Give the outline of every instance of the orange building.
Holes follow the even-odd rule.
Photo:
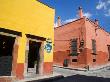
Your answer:
[[[67,66],[76,68],[76,67],[80,68],[79,67],[83,68],[82,67],[90,66],[89,67],[104,65],[108,63],[110,59],[110,34],[103,29],[98,23],[98,20],[93,21],[88,18],[87,19],[84,15],[83,17],[83,11],[81,7],[79,7],[79,19],[76,20],[63,25],[60,25],[60,19],[58,16],[58,27],[55,28],[54,40],[55,44],[54,51],[54,64],[56,65]]]

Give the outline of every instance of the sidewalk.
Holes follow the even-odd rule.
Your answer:
[[[64,78],[65,76],[68,77],[66,76],[78,75],[76,74],[80,75],[91,76],[99,77],[110,78],[110,63],[105,65],[94,67],[95,68],[90,68],[90,70],[89,71],[83,68],[77,68],[79,69],[74,68],[76,69],[70,67],[66,67],[55,65],[54,66],[55,69],[58,69],[58,71],[56,70],[54,70],[58,72],[56,73],[60,72],[63,76],[64,74]],[[65,72],[67,71],[70,73]],[[59,70],[60,70],[60,71],[59,72]],[[69,75],[66,75],[67,74]]]
[[[89,71],[97,71],[98,70],[110,68],[110,63],[108,63],[105,65],[95,66],[91,68],[89,68]],[[53,67],[55,67],[67,69],[79,71],[87,71],[87,69],[83,68],[78,68],[66,67],[61,66],[57,65],[53,65]]]
[[[97,66],[93,66],[95,67],[90,68],[90,71],[97,71],[98,70],[110,68],[110,63],[106,63],[108,64]]]
[[[67,69],[79,71],[86,71],[86,69],[84,68],[78,68],[66,67],[61,66],[57,65],[53,65],[53,67],[55,67]]]
[[[39,76],[37,75],[34,77],[30,78],[26,78],[22,80],[16,81],[17,82],[28,82],[40,80],[52,78],[57,77],[61,77],[63,75],[56,73],[54,73],[50,75],[43,75]]]

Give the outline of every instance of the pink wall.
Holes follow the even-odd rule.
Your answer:
[[[96,65],[100,65],[104,64],[108,62],[108,55],[109,57],[107,45],[110,45],[110,34],[105,31],[95,24],[96,23],[87,18],[84,17],[82,18],[72,22],[65,25],[63,25],[57,28],[55,28],[54,37],[55,41],[54,54],[54,64],[55,62],[60,63],[61,66],[64,60],[65,59],[69,59],[70,61],[70,66],[76,66],[74,65],[80,66],[89,65],[91,66]],[[71,60],[75,58],[74,56],[68,56],[70,51],[70,41],[68,40],[73,39],[75,38],[78,38],[78,48],[77,48],[79,51],[79,43],[83,37],[84,41],[84,48],[82,52],[81,51],[77,57],[78,61],[79,62],[72,62]],[[96,54],[95,56],[92,52],[92,39],[95,39],[96,41]],[[94,56],[96,60],[96,62],[93,62]]]
[[[79,45],[79,40],[83,39],[82,38],[82,36],[85,42],[86,35],[85,26],[85,18],[82,18],[77,20],[73,22],[72,22],[60,27],[56,28],[55,27],[54,41],[55,39],[54,43],[55,41],[54,54],[54,64],[64,65],[63,64],[64,59],[69,59],[69,65],[72,66],[72,65],[77,66],[77,65],[80,66],[84,66],[84,65],[86,62],[86,55],[84,55],[85,53],[85,51],[79,54],[77,58],[78,58],[78,63],[72,62],[72,58],[73,59],[77,57],[73,57],[69,56],[70,52],[70,39],[74,39],[77,38],[78,40],[78,47]],[[83,37],[82,35],[81,32],[81,31],[83,32]],[[79,50],[79,47],[78,48]]]
[[[63,51],[70,50],[70,40],[69,42],[70,39],[79,38],[81,39],[82,38],[81,33],[81,28],[82,26],[82,30],[85,31],[84,27],[85,29],[84,23],[84,19],[80,19],[82,20],[78,20],[74,22],[68,24],[57,28],[55,28],[55,32],[54,37],[55,41],[54,39],[55,43],[54,52],[59,51]],[[85,36],[85,33],[84,34]]]
[[[86,27],[86,48],[90,50],[87,54],[87,64],[94,64],[98,65],[97,64],[99,65],[104,64],[108,62],[109,52],[108,54],[108,49],[107,45],[110,45],[110,34],[108,33],[103,29],[98,26],[97,26],[92,22],[89,21],[91,20],[87,20],[85,23]],[[95,39],[96,41],[96,55],[97,53],[96,58],[96,62],[94,63],[93,60],[94,55],[92,53],[92,39]]]
[[[108,45],[109,44],[110,46],[110,34],[106,32],[106,31],[102,29],[98,26],[99,27],[95,27],[95,24],[91,22],[88,21],[90,20],[86,21],[85,25],[86,23],[86,48],[92,49],[92,41],[90,40],[95,39],[96,41],[96,43],[97,51],[108,52],[107,44]],[[95,31],[95,29],[96,29],[96,30]]]

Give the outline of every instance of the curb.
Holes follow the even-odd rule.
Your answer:
[[[52,75],[54,74],[51,75],[47,76],[49,75],[44,76],[40,76],[36,77],[32,78],[34,77],[27,79],[29,78],[24,78],[26,79],[15,81],[18,82],[37,82],[35,81],[40,82],[45,82],[47,80],[56,79],[65,77],[64,76],[60,74],[56,74]]]
[[[47,78],[37,80],[33,80],[30,82],[53,82],[53,80],[56,81],[65,77],[62,75],[60,75],[58,76]],[[29,82],[31,81],[27,81],[25,82]]]
[[[79,69],[78,68],[74,69],[76,68],[66,67],[55,65],[52,66],[55,67],[66,69],[79,71],[88,71],[85,69]]]
[[[57,65],[53,65],[53,67],[56,67],[66,69],[79,71],[88,71],[87,69],[77,68],[65,67]],[[106,65],[106,66],[94,68],[90,68],[89,71],[98,71],[99,70],[106,69],[110,68],[110,65]]]

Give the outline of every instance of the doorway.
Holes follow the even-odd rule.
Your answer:
[[[12,69],[12,65],[13,55],[12,57],[13,52],[13,48],[15,41],[15,37],[8,36],[2,35],[0,35],[0,76],[11,76]]]
[[[30,73],[35,74],[39,74],[39,70],[40,60],[40,52],[41,42],[37,42],[35,41],[29,40],[29,47],[28,58],[28,62],[27,69],[28,67],[27,72]]]

